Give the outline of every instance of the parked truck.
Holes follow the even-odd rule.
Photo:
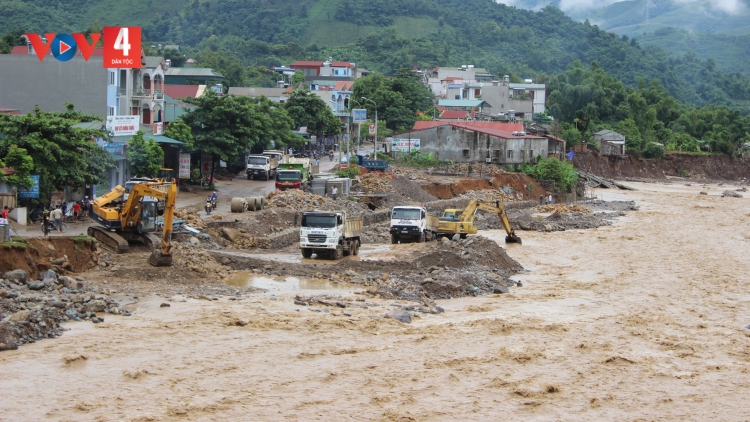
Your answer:
[[[247,164],[246,171],[248,180],[252,180],[256,178],[263,178],[263,180],[269,180],[275,176],[279,165],[279,161],[278,158],[265,155],[251,155],[247,157]]]
[[[310,211],[302,213],[300,231],[300,247],[303,258],[310,258],[314,253],[319,257],[337,260],[349,255],[358,255],[361,242],[361,235],[363,223],[362,219],[347,218],[346,211]]]
[[[420,243],[433,240],[436,238],[440,221],[438,216],[427,213],[426,209],[416,206],[395,206],[390,212],[390,225],[391,243],[396,244],[400,241],[408,240]]]
[[[277,173],[275,186],[277,190],[301,189],[306,190],[310,178],[309,169],[304,164],[294,163],[288,163],[286,164],[282,164]]]
[[[369,171],[377,171],[386,172],[389,166],[388,161],[384,160],[377,160],[367,159],[362,155],[357,155],[357,164],[365,168]]]
[[[284,155],[285,155],[283,151],[275,150],[264,150],[262,154],[263,155],[267,156],[270,158],[276,158],[280,164],[283,162]]]

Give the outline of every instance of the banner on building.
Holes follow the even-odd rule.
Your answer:
[[[374,125],[369,125],[369,136],[375,136],[376,134],[376,126]]]
[[[420,139],[409,139],[393,138],[392,143],[392,151],[397,152],[401,152],[420,151]]]
[[[153,123],[153,135],[163,135],[164,131],[163,128],[163,123],[161,122],[157,122]]]
[[[39,198],[39,185],[40,175],[31,175],[29,176],[33,181],[33,185],[29,188],[22,188],[19,190],[18,197],[21,198]]]
[[[367,120],[367,110],[365,109],[353,109],[352,112],[352,122],[355,123],[365,123]]]
[[[190,154],[180,154],[179,161],[179,179],[190,179],[190,165],[191,163]]]
[[[108,116],[106,119],[106,129],[111,132],[115,136],[131,136],[136,134],[139,129],[139,115],[127,115],[125,116]]]
[[[201,157],[201,161],[202,175],[205,176],[210,176],[213,164],[213,158],[211,154],[202,154]]]

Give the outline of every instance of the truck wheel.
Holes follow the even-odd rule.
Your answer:
[[[417,243],[424,243],[425,241],[425,233],[423,232],[418,236],[417,241]]]
[[[334,260],[337,260],[342,259],[343,255],[343,246],[338,244],[334,252],[331,254]]]
[[[311,257],[313,253],[312,249],[308,248],[302,248],[301,251],[303,257],[306,258],[311,258]]]
[[[353,245],[352,254],[353,255],[357,256],[359,253],[360,242],[359,240],[355,240]]]
[[[351,245],[350,244],[350,248],[349,250],[345,250],[344,248],[343,252],[343,256],[347,256],[351,255],[352,250],[353,246]]]
[[[398,238],[397,236],[392,234],[391,237],[391,244],[397,244],[398,242]]]
[[[247,174],[247,180],[253,180],[253,176],[251,174]]]

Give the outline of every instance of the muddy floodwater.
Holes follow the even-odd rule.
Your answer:
[[[303,292],[307,290],[317,291],[314,293],[327,292],[335,293],[350,292],[357,290],[363,290],[362,286],[349,283],[337,282],[333,282],[329,280],[309,279],[294,277],[272,277],[258,276],[250,271],[238,271],[232,277],[225,280],[226,284],[243,287],[253,287],[265,289],[269,292]]]
[[[303,280],[261,281],[294,288],[254,294],[241,301],[185,301],[160,309],[158,298],[141,301],[133,317],[107,316],[104,324],[68,323],[65,335],[0,353],[0,420],[150,421],[363,420],[411,421],[574,420],[750,420],[750,307],[750,198],[721,198],[715,195],[733,186],[627,183],[639,191],[596,190],[604,199],[635,200],[640,207],[606,228],[557,232],[520,232],[524,245],[509,245],[508,254],[529,270],[514,277],[524,283],[509,294],[438,301],[444,314],[424,314],[407,325],[382,317],[394,302],[346,291],[335,293],[368,298],[360,306],[345,309],[297,306],[293,302],[296,286],[304,290]],[[380,245],[358,259],[380,254],[397,260],[411,245]],[[500,231],[486,231],[486,235],[501,243],[505,235]]]

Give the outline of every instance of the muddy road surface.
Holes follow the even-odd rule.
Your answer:
[[[750,392],[750,275],[750,199],[717,197],[726,187],[629,183],[641,191],[597,191],[606,199],[635,200],[641,209],[604,228],[558,232],[523,232],[523,246],[511,245],[507,253],[529,271],[515,276],[524,284],[507,294],[440,300],[445,313],[421,315],[408,324],[384,317],[396,302],[366,296],[355,286],[332,287],[286,280],[305,294],[315,294],[319,288],[346,299],[347,307],[294,304],[295,289],[277,289],[235,301],[173,300],[170,307],[159,307],[164,298],[148,298],[132,305],[133,317],[109,316],[104,324],[65,323],[70,330],[58,339],[42,341],[0,354],[0,420],[144,421],[149,420],[458,420],[748,420],[750,412],[745,400]],[[495,230],[484,233],[501,242],[505,234]]]

